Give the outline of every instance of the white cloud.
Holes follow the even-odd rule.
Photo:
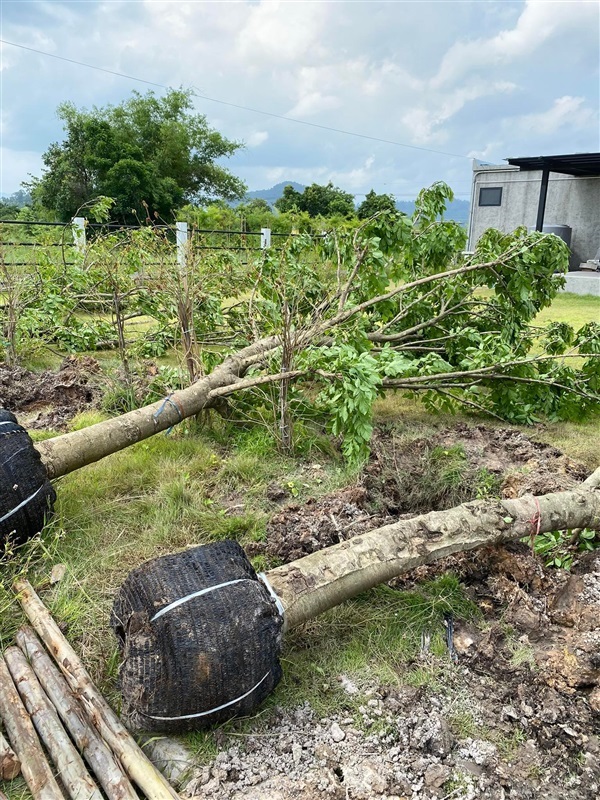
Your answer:
[[[445,123],[457,114],[467,104],[485,96],[512,92],[517,88],[514,83],[502,81],[491,83],[479,82],[470,86],[462,86],[451,92],[444,92],[440,93],[432,91],[428,92],[429,107],[415,107],[405,113],[402,120],[411,133],[413,141],[426,144],[435,143],[441,144],[448,140],[449,133],[441,128]]]
[[[251,6],[246,22],[237,35],[235,44],[238,55],[250,64],[270,63],[275,66],[313,59],[322,53],[322,41],[320,34],[328,11],[326,5],[321,3],[275,2],[262,0],[256,5]]]
[[[530,56],[552,37],[557,37],[574,27],[580,29],[587,26],[594,26],[598,31],[598,4],[587,0],[572,0],[560,2],[553,0],[528,0],[514,28],[501,31],[492,37],[457,42],[451,46],[443,58],[436,76],[431,84],[440,87],[453,83],[477,69],[499,67],[508,62],[525,59]]]
[[[565,129],[574,129],[585,130],[592,127],[598,130],[598,112],[585,106],[585,97],[573,97],[567,95],[554,100],[552,106],[545,111],[523,115],[513,120],[507,120],[507,125],[521,133],[539,132],[546,137]]]
[[[257,147],[267,141],[269,137],[268,131],[255,131],[245,138],[245,144],[251,148]]]

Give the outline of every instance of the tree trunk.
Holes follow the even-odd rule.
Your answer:
[[[118,758],[128,775],[144,793],[149,800],[178,800],[177,794],[139,748],[130,734],[96,688],[76,653],[67,641],[48,611],[27,581],[16,581],[14,588],[19,594],[19,600],[32,625],[57,663],[72,690],[76,694],[90,721]]]
[[[483,500],[470,502],[446,511],[433,512],[376,529],[272,570],[266,576],[285,607],[285,628],[294,627],[349,599],[414,567],[431,563],[451,554],[489,545],[502,543],[551,531],[584,528],[600,529],[600,492],[596,488],[600,479],[600,468],[579,489],[536,497],[529,495],[519,498],[499,501]]]
[[[56,767],[62,783],[72,800],[103,800],[103,796],[86,769],[82,759],[62,726],[55,709],[49,701],[21,650],[16,647],[8,647],[4,654],[5,660],[33,723],[50,756]]]
[[[68,684],[50,658],[31,629],[25,626],[18,631],[16,638],[18,645],[29,660],[40,683],[53,704],[76,745],[99,781],[109,800],[138,800],[138,796],[112,753],[86,719],[84,714]]]
[[[52,479],[68,473],[147,438],[170,427],[210,406],[212,402],[210,395],[212,390],[232,385],[239,381],[250,366],[261,361],[266,353],[278,345],[278,337],[271,337],[255,343],[227,358],[208,375],[201,378],[188,388],[175,392],[167,398],[145,407],[83,429],[35,444],[47,471],[48,477]]]
[[[0,655],[0,714],[15,752],[21,763],[22,773],[34,800],[65,800],[54,777],[28,714],[21,701],[3,657]]]

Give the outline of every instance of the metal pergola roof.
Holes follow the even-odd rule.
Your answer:
[[[510,165],[519,167],[522,171],[543,170],[580,177],[589,177],[600,176],[600,153],[579,153],[575,154],[510,158],[505,159]]]
[[[516,158],[509,158],[505,159],[510,165],[519,167],[521,171],[542,171],[536,225],[536,231],[542,231],[543,227],[549,177],[550,172],[560,173],[578,177],[593,177],[600,176],[600,153],[581,153],[573,154]]]

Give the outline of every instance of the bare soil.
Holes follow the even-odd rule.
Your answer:
[[[540,494],[571,489],[587,477],[587,469],[552,446],[534,440],[514,429],[498,429],[460,424],[427,437],[406,442],[393,428],[377,428],[373,436],[371,458],[358,485],[318,498],[309,499],[305,504],[291,503],[274,515],[267,525],[267,538],[263,551],[285,563],[401,518],[433,510],[442,510],[496,491],[503,497],[517,497],[527,493]],[[454,488],[448,486],[448,478],[444,478],[444,455],[458,446],[464,454]],[[276,487],[270,487],[273,499],[286,498],[285,492],[276,493]],[[432,467],[432,453],[439,453],[442,463]]]
[[[46,429],[63,430],[71,419],[82,410],[94,406],[100,398],[99,378],[100,366],[95,358],[88,356],[67,356],[57,371],[47,370],[41,373],[35,373],[20,367],[9,367],[0,363],[0,407],[8,409],[18,414],[19,421],[30,429]]]

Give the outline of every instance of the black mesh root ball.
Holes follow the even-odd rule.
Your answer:
[[[123,660],[120,670],[120,685],[123,701],[123,713],[132,729],[151,732],[177,733],[206,728],[234,717],[252,713],[274,688],[281,678],[280,654],[283,620],[274,599],[256,574],[240,545],[232,541],[222,541],[151,560],[130,573],[119,591],[113,607],[111,624],[119,641]]]
[[[18,424],[14,415],[6,410],[0,408],[0,546],[4,548],[8,539],[16,544],[20,544],[41,531],[47,518],[51,514],[56,495],[40,457],[25,429]]]

